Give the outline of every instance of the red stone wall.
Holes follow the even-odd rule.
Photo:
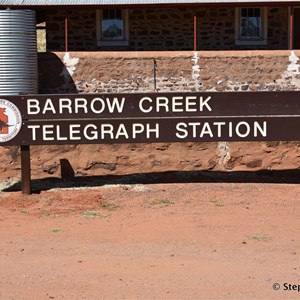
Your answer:
[[[297,51],[292,55],[290,51],[249,51],[197,52],[197,62],[194,62],[195,53],[191,51],[184,51],[180,52],[73,52],[68,56],[63,53],[40,53],[39,61],[40,93],[56,93],[73,92],[84,93],[153,91],[156,82],[157,91],[266,91],[299,89],[299,75],[296,70],[288,71],[293,60],[297,59]],[[154,78],[154,60],[156,64],[156,78]]]

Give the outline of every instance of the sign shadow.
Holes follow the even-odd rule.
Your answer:
[[[300,170],[281,170],[273,171],[263,170],[261,171],[241,171],[231,172],[209,171],[176,171],[144,173],[139,173],[124,175],[85,176],[61,178],[56,177],[32,180],[32,193],[39,193],[43,191],[54,189],[100,187],[106,185],[120,185],[143,184],[158,184],[163,183],[167,184],[186,183],[250,183],[273,184],[300,184]],[[3,190],[3,192],[12,192],[21,191],[21,183],[19,182]]]

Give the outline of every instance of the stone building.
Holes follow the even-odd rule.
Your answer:
[[[38,21],[45,22],[47,33],[47,49],[53,51],[64,51],[67,45],[69,51],[103,51],[107,50],[124,51],[166,51],[195,50],[212,50],[265,49],[273,49],[280,50],[300,47],[299,31],[300,17],[300,9],[297,5],[300,1],[235,1],[231,0],[223,1],[201,1],[197,0],[181,1],[160,0],[128,1],[82,1],[78,0],[72,1],[55,0],[51,1],[39,1],[35,0],[15,1],[1,0],[0,9],[30,8],[37,11]]]
[[[34,0],[0,0],[0,9],[31,9],[37,12],[37,24],[44,24],[38,30],[46,31],[46,51],[39,54],[39,92],[52,94],[71,93],[88,93],[196,91],[224,92],[245,91],[276,91],[300,89],[299,51],[300,47],[300,14],[299,1],[261,1],[167,0],[118,1],[114,0],[54,0],[50,1]],[[260,142],[223,142],[216,143],[157,144],[91,145],[80,145],[59,147],[55,146],[47,147],[50,156],[44,157],[42,147],[33,147],[32,155],[38,157],[33,163],[33,174],[39,174],[41,169],[49,170],[48,166],[57,166],[60,158],[68,158],[77,174],[116,174],[163,171],[168,170],[218,170],[295,169],[300,168],[299,142]],[[16,155],[10,158],[9,151],[7,161],[18,159]]]
[[[288,18],[290,11],[288,6],[241,7],[227,6],[215,6],[205,7],[197,5],[193,6],[189,5],[184,6],[180,5],[173,7],[173,6],[142,8],[137,7],[125,9],[119,8],[111,8],[99,9],[95,8],[71,9],[66,10],[60,9],[45,12],[45,19],[47,26],[47,46],[48,50],[61,51],[65,48],[65,21],[68,20],[68,47],[70,51],[101,51],[105,50],[136,51],[167,51],[194,50],[194,37],[197,43],[197,50],[224,50],[247,49],[289,49],[289,27]],[[196,26],[196,36],[194,36],[194,21]],[[295,46],[298,47],[298,40],[295,38]]]

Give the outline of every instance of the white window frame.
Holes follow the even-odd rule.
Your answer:
[[[126,9],[121,9],[122,13],[122,18],[124,21],[124,40],[110,40],[112,41],[106,40],[102,40],[101,37],[102,28],[101,27],[103,15],[103,10],[97,8],[96,12],[96,16],[97,36],[97,46],[101,47],[102,45],[103,47],[110,46],[128,46],[129,44],[129,37],[128,14],[128,10]]]
[[[268,11],[267,7],[257,7],[261,9],[262,24],[262,37],[259,39],[253,39],[241,38],[240,33],[240,24],[241,12],[242,8],[247,8],[245,7],[239,7],[235,8],[235,45],[248,46],[263,45],[267,45],[268,19]]]

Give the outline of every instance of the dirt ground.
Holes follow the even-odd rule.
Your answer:
[[[97,185],[89,187],[45,189],[29,196],[23,196],[19,191],[13,192],[1,191],[0,196],[0,224],[1,228],[0,251],[0,299],[299,299],[300,271],[300,185],[291,183],[173,183]]]

